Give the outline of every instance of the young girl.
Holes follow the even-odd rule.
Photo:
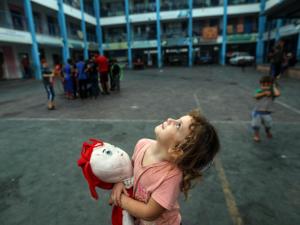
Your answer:
[[[166,224],[179,225],[181,221],[178,202],[177,202],[180,192],[184,193],[186,198],[191,185],[191,181],[202,176],[202,171],[210,165],[213,159],[220,148],[218,136],[213,126],[197,111],[193,111],[186,115],[176,120],[170,118],[161,124],[155,127],[156,140],[146,139],[139,140],[137,144],[132,158],[134,167],[134,186],[133,195],[134,199],[129,197],[122,183],[115,184],[111,196],[110,202],[123,208],[136,218],[136,224],[142,225],[151,224],[159,225]]]

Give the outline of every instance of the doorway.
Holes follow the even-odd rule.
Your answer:
[[[0,80],[4,79],[5,77],[4,61],[4,57],[3,52],[0,52]]]

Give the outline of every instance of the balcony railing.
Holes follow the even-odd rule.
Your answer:
[[[144,13],[155,12],[156,10],[156,3],[154,2],[149,2],[147,3],[140,3],[134,4],[130,6],[130,14],[135,14]]]
[[[219,0],[197,0],[193,1],[193,8],[211,7],[213,7],[223,5],[223,1]]]
[[[161,11],[167,11],[183,9],[188,9],[189,5],[188,7],[188,1],[184,1],[180,0],[174,1],[173,2],[168,0],[165,0],[161,2]]]
[[[0,10],[0,27],[2,27],[10,29],[25,31],[29,30],[28,29],[26,17],[21,15],[12,13],[9,11]]]
[[[48,31],[48,35],[53,36],[60,36],[59,28],[57,24],[55,23],[49,22],[47,23]]]
[[[88,32],[87,33],[87,40],[90,42],[97,42],[97,39],[95,34]]]
[[[253,3],[257,3],[260,1],[258,0],[229,0],[228,3],[228,5],[232,5],[245,4]]]

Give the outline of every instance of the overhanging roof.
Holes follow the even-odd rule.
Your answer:
[[[265,10],[265,14],[269,19],[290,18],[300,18],[300,1],[298,0],[284,0],[266,11]]]

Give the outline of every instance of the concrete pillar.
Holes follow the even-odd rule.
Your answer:
[[[275,42],[279,41],[280,37],[280,31],[279,33],[280,28],[282,25],[282,19],[277,19],[276,22],[276,29],[275,38]]]
[[[59,0],[57,1],[58,7],[58,19],[62,40],[63,48],[62,46],[63,63],[66,64],[68,59],[70,58],[70,54],[69,50],[68,41],[66,25],[65,17],[64,13],[63,4],[63,0]]]
[[[192,14],[193,8],[193,0],[189,0],[189,17],[188,28],[189,44],[189,67],[192,67],[193,63],[193,32],[192,34],[193,26],[192,28],[193,24]]]
[[[80,0],[80,4],[81,16],[81,27],[83,35],[84,49],[84,59],[87,60],[89,58],[88,53],[88,49],[87,36],[86,31],[84,9],[84,5],[83,0]]]
[[[103,55],[103,51],[102,42],[103,42],[102,35],[102,29],[100,23],[101,14],[100,13],[100,6],[99,1],[101,0],[94,0],[94,7],[96,19],[96,31],[98,46],[98,50],[101,55]]]
[[[158,68],[160,68],[162,67],[162,63],[161,46],[161,35],[160,18],[160,0],[156,0],[156,19],[157,35],[157,64]]]
[[[223,18],[223,30],[222,35],[223,39],[221,53],[221,65],[225,65],[226,63],[226,52],[227,36],[227,8],[228,4],[227,0],[223,0],[224,7]]]
[[[27,19],[27,21],[32,40],[32,56],[34,68],[35,76],[35,78],[40,80],[42,79],[41,70],[40,58],[39,57],[38,44],[36,39],[36,35],[35,30],[33,17],[32,13],[32,9],[30,0],[24,0],[24,6]]]
[[[298,37],[297,48],[297,54],[296,52],[297,56],[296,54],[297,60],[298,61],[300,61],[300,33],[298,33]]]
[[[265,0],[261,0],[260,5],[259,22],[258,33],[258,37],[256,47],[256,64],[261,64],[263,63],[264,55],[264,43],[263,36],[265,32],[266,20],[265,15],[264,17],[265,5]]]
[[[131,68],[132,68],[132,56],[131,39],[131,34],[129,12],[129,1],[127,0],[125,0],[125,11],[126,25],[127,37],[128,53],[128,67]]]

